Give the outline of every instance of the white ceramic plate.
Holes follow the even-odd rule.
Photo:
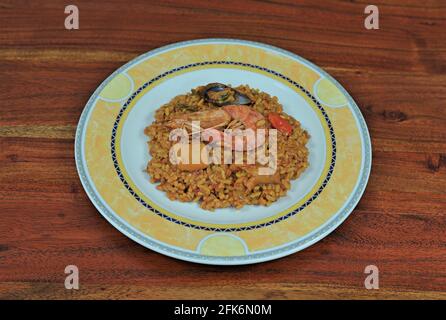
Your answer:
[[[146,53],[120,68],[104,81],[89,100],[79,122],[76,138],[76,164],[85,190],[102,215],[123,233],[139,243],[158,252],[184,260],[212,264],[248,264],[274,259],[300,250],[321,239],[337,227],[351,212],[359,200],[366,186],[371,166],[371,150],[368,130],[359,109],[345,90],[332,78],[318,67],[292,53],[263,44],[238,40],[220,39],[205,39],[174,44]],[[246,206],[241,209],[218,209],[212,212],[201,209],[196,203],[184,203],[170,200],[150,182],[144,170],[149,159],[144,128],[153,121],[154,111],[177,95],[187,93],[191,88],[212,82],[226,83],[234,85],[247,84],[277,97],[287,113],[295,117],[312,136],[308,144],[310,167],[293,184],[287,195],[268,207],[258,206]]]

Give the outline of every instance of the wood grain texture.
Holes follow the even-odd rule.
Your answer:
[[[446,32],[446,3],[441,0],[385,0],[373,1],[380,8],[380,30],[367,30],[363,27],[364,9],[369,1],[191,1],[76,1],[80,11],[80,30],[68,31],[64,29],[64,1],[12,1],[0,0],[0,209],[0,298],[12,299],[107,298],[272,299],[325,298],[446,299]],[[294,52],[316,63],[340,81],[356,100],[366,119],[372,137],[373,165],[369,184],[364,196],[351,216],[331,235],[304,251],[279,260],[250,266],[228,267],[203,266],[175,260],[146,249],[123,236],[102,218],[84,193],[76,172],[74,160],[74,132],[81,112],[89,97],[100,82],[121,65],[141,53],[172,42],[208,37],[230,37],[265,42]],[[80,290],[75,292],[64,290],[64,267],[75,263],[80,269]],[[380,268],[380,290],[369,291],[364,288],[364,267],[371,263]]]

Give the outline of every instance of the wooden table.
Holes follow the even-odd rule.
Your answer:
[[[380,30],[364,29],[364,8],[370,1],[221,1],[131,1],[72,1],[80,9],[80,29],[68,31],[64,27],[66,1],[2,1],[0,5],[0,266],[0,298],[32,299],[37,298],[162,298],[219,299],[382,298],[446,298],[446,4],[443,0],[373,1],[380,11]],[[373,165],[368,187],[360,203],[347,221],[328,237],[304,251],[278,260],[251,266],[229,267],[204,266],[180,261],[157,254],[135,243],[114,229],[96,210],[83,191],[75,167],[73,145],[76,125],[85,103],[96,87],[115,69],[141,53],[177,41],[209,37],[227,37],[260,41],[292,51],[316,63],[337,78],[357,101],[366,119],[372,137]],[[371,264],[378,266],[380,273],[380,290],[364,289],[364,267]],[[80,268],[80,290],[66,290],[64,268],[71,263]]]

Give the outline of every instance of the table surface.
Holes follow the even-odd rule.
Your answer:
[[[171,298],[206,299],[393,298],[446,298],[446,4],[443,0],[374,1],[380,11],[380,30],[364,29],[364,9],[369,1],[209,1],[76,1],[80,12],[80,29],[68,31],[64,27],[66,1],[4,1],[0,3],[0,233],[0,298]],[[351,216],[335,231],[323,240],[299,253],[274,261],[248,266],[226,267],[198,265],[166,257],[140,246],[117,231],[97,212],[83,190],[75,168],[73,144],[76,125],[86,101],[101,81],[121,65],[142,53],[173,42],[210,37],[238,38],[263,42],[283,48],[303,56],[329,72],[350,92],[362,110],[371,134],[373,150],[373,167],[367,190]],[[64,267],[71,263],[80,268],[80,290],[64,289]],[[364,268],[372,264],[378,266],[380,273],[380,290],[366,290]]]

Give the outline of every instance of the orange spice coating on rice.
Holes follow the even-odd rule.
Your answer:
[[[277,97],[272,97],[266,93],[246,86],[240,86],[234,88],[249,97],[254,103],[250,107],[264,116],[263,125],[267,128],[272,128],[268,115],[275,112],[292,126],[292,133],[288,135],[278,130],[277,135],[277,170],[272,183],[262,183],[250,185],[257,173],[255,165],[211,164],[199,170],[187,171],[182,170],[169,161],[169,150],[175,142],[169,140],[169,134],[171,130],[165,123],[189,113],[210,110],[216,110],[220,107],[204,101],[201,94],[203,87],[194,88],[190,93],[177,96],[168,103],[160,107],[155,114],[155,121],[145,129],[145,134],[150,138],[148,144],[151,157],[146,169],[152,183],[159,183],[157,189],[164,191],[170,200],[189,202],[193,201],[199,203],[200,207],[207,210],[229,207],[241,208],[245,205],[263,205],[268,206],[287,193],[291,186],[290,181],[298,178],[303,171],[308,167],[308,150],[306,146],[309,139],[309,134],[301,128],[300,122],[283,112]]]

